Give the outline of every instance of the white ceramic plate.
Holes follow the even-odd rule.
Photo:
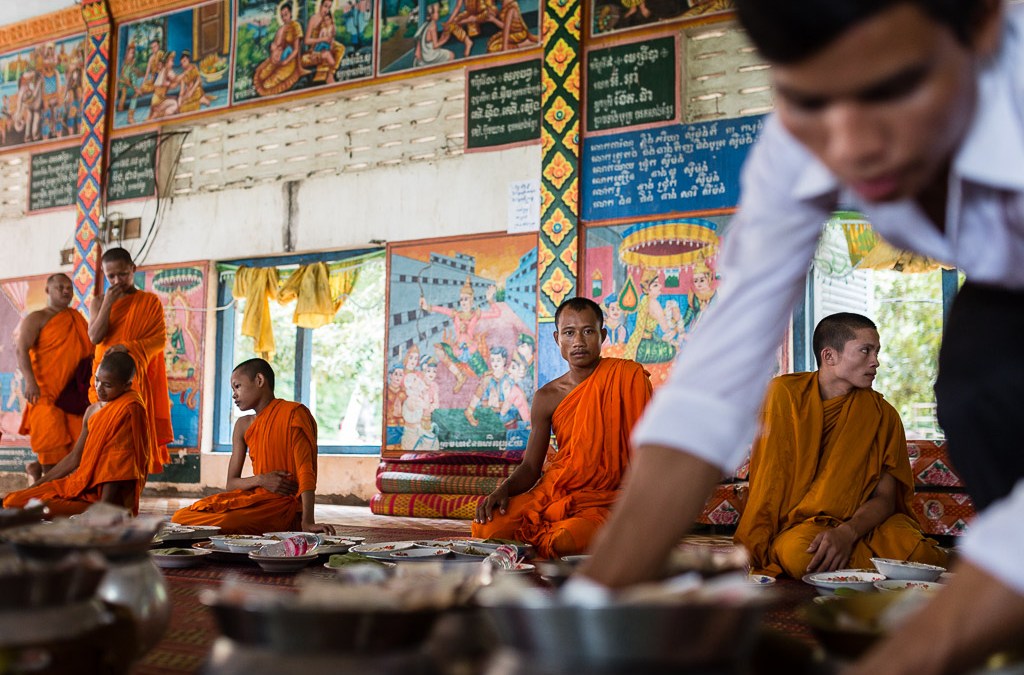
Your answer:
[[[567,555],[560,558],[563,562],[573,565],[577,565],[589,559],[591,556],[583,554],[579,554],[577,555]]]
[[[407,562],[414,561],[419,562],[433,560],[442,560],[452,556],[453,552],[449,549],[445,548],[435,548],[413,547],[408,549],[390,552],[389,559],[396,562]]]
[[[511,574],[520,574],[529,573],[535,570],[535,565],[527,563],[517,563],[515,567],[511,569],[494,568],[497,573]]]
[[[920,563],[884,558],[871,558],[871,562],[879,572],[889,579],[923,581],[936,581],[946,570],[942,567]]]
[[[940,583],[910,580],[906,580],[886,579],[887,580],[878,581],[873,584],[876,589],[885,592],[895,592],[909,590],[921,591],[934,593],[942,589],[945,585]]]
[[[389,559],[391,553],[411,549],[416,545],[411,541],[396,541],[394,542],[381,542],[369,544],[361,544],[351,547],[350,551],[373,557]]]
[[[216,535],[220,531],[220,527],[216,526],[184,526],[173,524],[164,525],[164,529],[154,537],[154,542],[159,543],[173,541],[187,541],[208,538],[212,535]]]
[[[804,576],[803,581],[817,588],[819,593],[825,595],[834,593],[838,588],[844,588],[861,591],[874,591],[873,583],[885,579],[884,575],[874,572],[859,570],[842,569],[830,572],[812,573]]]
[[[776,579],[767,575],[753,574],[748,574],[747,577],[748,582],[754,585],[770,585],[776,583]]]
[[[153,560],[158,567],[172,569],[193,567],[199,564],[204,556],[210,555],[213,551],[201,549],[192,548],[184,550],[189,551],[172,554],[165,553],[168,549],[154,549],[149,552]]]
[[[247,559],[248,552],[240,553],[236,553],[232,552],[225,547],[218,546],[214,541],[203,541],[192,544],[192,548],[199,550],[206,551],[212,554],[209,560],[214,560],[228,562],[238,562]]]
[[[336,571],[342,570],[347,567],[351,567],[351,565],[346,565],[337,567],[331,566],[330,561],[323,563],[323,567],[329,570]],[[393,568],[397,567],[397,563],[385,560],[377,560],[381,563],[387,568]]]

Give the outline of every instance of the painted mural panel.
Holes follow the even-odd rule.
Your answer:
[[[722,237],[727,234],[730,216],[716,215],[700,217],[686,217],[639,223],[587,228],[585,235],[585,263],[579,283],[580,293],[602,305],[608,335],[602,350],[604,356],[630,358],[642,363],[650,373],[655,388],[664,382],[674,361],[716,296],[719,280],[717,268]],[[788,347],[780,348],[777,372],[789,372]]]
[[[202,351],[205,337],[206,265],[197,265],[138,270],[135,280],[136,285],[157,294],[164,305],[167,336],[165,355],[171,405],[171,415],[174,437],[170,448],[198,450],[199,445],[202,380]],[[24,401],[22,376],[18,369],[13,331],[23,315],[46,306],[45,276],[0,282],[0,325],[11,328],[0,333],[0,431],[3,435],[0,446],[13,447],[28,447],[30,439],[18,433]]]
[[[118,54],[114,103],[114,128],[120,128],[149,121],[226,107],[229,103],[229,82],[231,47],[231,0],[218,1],[121,25],[118,34]]]
[[[309,88],[368,78],[373,76],[375,29],[373,0],[238,0],[236,23],[236,53],[233,98],[236,102],[277,95]]]
[[[440,65],[479,56],[540,46],[539,13],[540,0],[380,0],[381,23],[379,37],[379,73],[384,74]]]
[[[639,27],[674,19],[684,19],[710,15],[733,10],[733,0],[593,0],[591,34],[596,35]]]
[[[385,457],[406,452],[524,450],[530,429],[530,407],[536,386],[536,234],[492,235],[389,245],[387,368],[385,398]]]
[[[40,44],[21,50],[0,55],[0,148],[80,135],[82,88],[84,74],[85,42],[83,37],[77,36]]]

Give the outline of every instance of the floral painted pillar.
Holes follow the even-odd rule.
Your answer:
[[[99,238],[106,135],[106,120],[110,88],[110,35],[112,27],[107,0],[82,0],[82,14],[87,26],[85,62],[82,101],[82,134],[76,196],[76,218],[72,275],[75,291],[75,305],[88,311],[88,301],[96,286],[100,253]]]
[[[555,310],[563,300],[576,294],[578,249],[581,55],[582,8],[580,0],[545,0],[543,24],[541,222],[538,245],[538,328],[541,383],[564,371],[565,365],[559,356],[551,338]]]

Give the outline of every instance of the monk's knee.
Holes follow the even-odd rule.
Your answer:
[[[770,545],[771,557],[783,570],[790,577],[800,579],[805,573],[814,554],[807,551],[813,539],[825,528],[813,524],[795,526],[777,535]]]

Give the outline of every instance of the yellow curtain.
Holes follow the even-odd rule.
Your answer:
[[[245,306],[240,334],[254,338],[254,351],[266,359],[272,358],[275,348],[269,305],[269,298],[278,299],[278,274],[276,268],[250,268],[242,266],[236,271],[232,292],[234,299],[245,299]]]

